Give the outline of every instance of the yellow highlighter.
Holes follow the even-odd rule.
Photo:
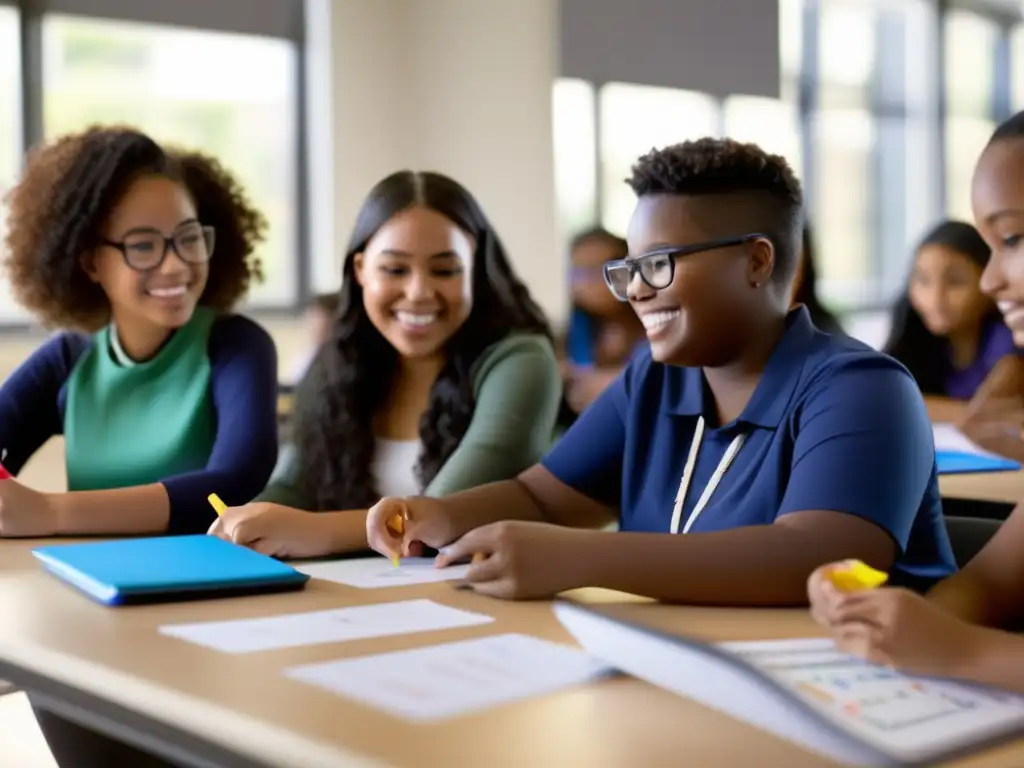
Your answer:
[[[874,589],[884,584],[888,578],[888,574],[872,568],[859,560],[854,560],[834,569],[829,574],[829,579],[836,588],[845,591],[853,591]]]
[[[223,515],[227,509],[226,505],[215,492],[208,496],[208,500],[218,516],[219,517]]]
[[[404,532],[404,518],[402,514],[395,514],[387,521],[387,528],[392,532],[398,535],[402,535]],[[396,568],[400,565],[400,557],[397,553],[391,560]]]

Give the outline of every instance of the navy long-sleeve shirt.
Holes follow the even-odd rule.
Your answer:
[[[259,325],[240,315],[217,316],[201,307],[187,325],[177,331],[152,360],[130,365],[118,364],[109,327],[92,336],[68,332],[56,334],[32,354],[0,387],[0,450],[6,451],[4,465],[14,475],[51,436],[65,434],[69,490],[121,488],[156,482],[164,484],[170,500],[169,533],[204,532],[215,517],[206,497],[217,492],[229,506],[247,503],[265,487],[277,458],[277,359],[273,341]]]

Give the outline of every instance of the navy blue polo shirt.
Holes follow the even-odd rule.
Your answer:
[[[681,531],[731,442],[741,431],[748,435],[704,509],[693,523],[690,533],[721,531],[744,526],[768,524],[791,512],[822,510],[857,515],[887,530],[900,549],[891,577],[894,583],[918,584],[944,577],[957,570],[942,517],[931,424],[921,395],[912,377],[897,361],[857,341],[820,332],[813,326],[805,307],[790,312],[785,331],[744,411],[736,420],[715,429],[715,407],[701,370],[655,363],[648,348],[634,358],[620,377],[585,411],[541,463],[557,478],[595,501],[620,509],[620,531],[669,533],[675,499],[699,416],[706,416],[704,435],[681,516]]]

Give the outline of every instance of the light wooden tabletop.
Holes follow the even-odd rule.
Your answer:
[[[767,765],[823,768],[831,763],[751,727],[634,679],[613,679],[505,706],[436,725],[414,725],[281,676],[292,665],[404,649],[497,633],[520,632],[572,644],[547,602],[512,603],[492,600],[439,584],[381,590],[361,590],[313,579],[303,593],[115,609],[98,606],[38,569],[27,550],[36,542],[0,541],[0,660],[74,687],[264,763],[295,768],[335,768],[339,765],[394,766],[587,766],[591,768],[684,764],[696,766]],[[223,654],[158,634],[158,626],[173,623],[268,616],[422,597],[495,617],[493,625],[249,654]],[[706,609],[663,606],[616,593],[585,589],[573,594],[576,599],[622,604],[621,610],[645,612],[646,622],[711,640],[810,636],[818,633],[805,611]],[[991,751],[955,765],[984,768],[1024,763],[1024,743]]]

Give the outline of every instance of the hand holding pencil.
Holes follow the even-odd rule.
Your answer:
[[[371,548],[398,564],[400,558],[410,556],[421,556],[426,547],[439,548],[455,539],[451,532],[451,524],[440,501],[423,497],[407,498],[385,497],[368,511],[366,524],[367,540]]]

